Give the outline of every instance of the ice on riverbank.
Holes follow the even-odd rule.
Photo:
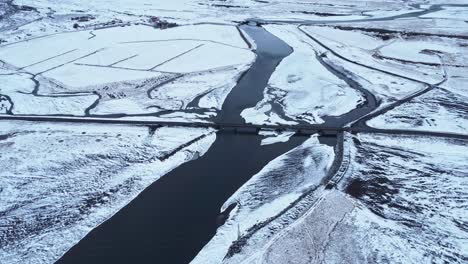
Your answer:
[[[266,145],[273,144],[281,142],[287,142],[291,136],[292,136],[296,133],[295,132],[291,132],[285,131],[281,132],[265,130],[261,130],[258,134],[265,137],[266,138],[262,139],[261,145]]]

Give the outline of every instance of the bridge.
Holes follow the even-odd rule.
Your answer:
[[[27,121],[50,122],[87,123],[108,124],[133,125],[138,125],[154,127],[182,127],[205,128],[212,128],[217,130],[222,133],[256,134],[262,130],[270,130],[280,132],[293,132],[298,135],[310,135],[318,133],[322,135],[327,135],[334,136],[341,132],[349,130],[347,128],[319,125],[285,125],[253,124],[223,123],[225,122],[191,122],[169,121],[136,120],[122,119],[99,118],[83,117],[57,116],[11,115],[1,115],[0,120],[14,120]]]
[[[361,133],[369,133],[403,135],[412,135],[429,136],[468,140],[468,134],[410,129],[383,129],[368,127],[339,127],[316,124],[300,125],[290,125],[278,124],[274,125],[264,124],[244,124],[216,122],[191,122],[169,121],[136,120],[86,117],[60,116],[8,115],[0,115],[0,120],[14,120],[25,121],[48,122],[81,123],[88,123],[126,125],[136,125],[154,127],[181,127],[204,128],[212,128],[217,130],[221,133],[256,134],[262,130],[267,130],[279,132],[293,132],[298,136],[307,136],[315,134],[319,134],[323,136],[336,136],[342,132]]]

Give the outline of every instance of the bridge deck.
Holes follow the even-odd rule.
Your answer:
[[[30,116],[8,115],[0,115],[0,120],[42,121],[43,122],[61,122],[84,123],[119,124],[124,125],[136,125],[162,127],[162,126],[171,127],[188,127],[213,128],[226,133],[240,133],[255,134],[262,130],[272,130],[280,132],[293,132],[297,135],[310,135],[318,133],[325,136],[335,136],[342,132],[365,133],[395,134],[410,135],[432,136],[468,140],[468,135],[464,134],[445,132],[428,131],[412,129],[381,129],[369,127],[338,127],[322,125],[279,125],[242,124],[215,122],[189,122],[167,121],[131,120],[103,118],[78,117],[62,116]]]
[[[344,128],[319,125],[278,125],[243,124],[216,122],[190,122],[168,121],[131,120],[121,119],[97,118],[54,116],[21,116],[1,115],[0,120],[16,120],[29,121],[62,122],[85,123],[121,124],[126,125],[164,126],[169,127],[188,127],[211,128],[226,132],[245,133],[256,133],[262,130],[289,131],[301,134],[313,134],[319,132],[335,134],[346,130]]]

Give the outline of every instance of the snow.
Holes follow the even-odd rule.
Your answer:
[[[26,114],[39,115],[56,114],[83,115],[86,107],[94,103],[98,97],[92,94],[86,94],[71,96],[60,97],[52,96],[45,96],[39,97],[31,96],[30,94],[34,89],[34,83],[28,74],[20,73],[13,71],[4,70],[0,69],[0,94],[8,95],[13,104],[11,112],[15,114]],[[5,109],[0,109],[0,113],[6,113]]]
[[[221,208],[222,212],[232,204],[237,204],[236,208],[231,212],[225,224],[218,229],[214,238],[208,243],[191,263],[222,263],[230,245],[237,239],[238,231],[244,236],[252,226],[267,220],[278,214],[303,194],[306,190],[317,187],[326,175],[334,157],[333,148],[319,143],[316,135],[306,140],[303,144],[275,159],[268,164],[230,197]],[[230,263],[240,263],[235,259],[225,260]],[[263,241],[257,241],[259,246],[265,242],[266,237]]]
[[[19,115],[47,115],[51,114],[72,115],[83,115],[86,109],[86,107],[91,105],[99,98],[95,95],[86,95],[70,97],[33,97],[19,93],[11,94],[12,101],[17,102],[25,102],[23,103],[15,103],[12,112]]]
[[[210,43],[208,43],[184,56],[177,58],[154,69],[169,72],[178,72],[183,73],[197,71],[202,71],[235,65],[241,65],[254,61],[254,54],[243,49],[238,49],[228,46]]]
[[[463,227],[466,217],[467,195],[466,191],[468,183],[466,177],[468,153],[466,141],[421,137],[417,138],[400,136],[364,135],[358,137],[360,144],[356,146],[352,175],[348,177],[347,190],[355,197],[356,209],[344,221],[342,228],[337,228],[329,243],[336,245],[330,249],[335,252],[336,257],[344,257],[339,253],[344,241],[342,235],[352,230],[351,237],[357,248],[367,260],[378,262],[384,261],[413,263],[420,262],[443,262],[462,263],[467,256],[466,245],[468,231]],[[358,184],[363,187],[362,193],[353,193],[350,186]],[[370,158],[377,155],[382,159]]]
[[[448,6],[443,8],[443,10],[421,16],[419,17],[424,18],[437,18],[444,19],[457,20],[466,21],[466,20],[468,16],[468,7],[464,7],[458,6],[460,7],[452,6]]]
[[[0,127],[1,140],[0,145],[0,163],[2,167],[0,174],[0,210],[3,215],[0,219],[0,263],[52,263],[57,259],[95,227],[110,217],[152,183],[171,170],[183,163],[204,154],[215,139],[215,135],[211,129],[181,128],[160,128],[152,133],[147,127],[113,125],[75,124],[62,124],[2,121]],[[199,140],[170,156],[165,156],[181,145],[200,136]]]
[[[322,38],[334,43],[336,47],[344,48],[348,45],[369,51],[371,51],[383,45],[386,45],[390,41],[385,41],[370,35],[363,34],[363,32],[352,30],[341,30],[337,28],[330,26],[307,26],[302,28],[307,28],[307,32],[313,32],[313,33],[321,36]]]
[[[424,50],[428,50],[446,53],[441,55],[442,58],[447,57],[459,58],[460,65],[465,64],[467,53],[468,55],[468,48],[458,47],[457,42],[449,39],[421,39],[419,40],[400,41],[391,42],[393,43],[380,49],[381,54],[389,58],[393,58],[403,60],[407,60],[415,62],[438,64],[445,63],[449,64],[449,62],[441,61],[441,58],[436,54],[430,54],[424,53]]]
[[[413,42],[406,39],[402,39],[402,36],[392,36],[392,38],[398,38],[399,42],[393,41],[388,41],[384,43],[375,36],[374,39],[376,39],[373,44],[368,44],[362,47],[354,40],[360,38],[352,38],[349,44],[347,38],[341,38],[340,31],[345,32],[348,30],[338,30],[328,27],[304,26],[302,28],[323,44],[347,59],[356,62],[384,71],[403,76],[406,76],[419,81],[434,84],[441,82],[443,79],[443,68],[438,65],[434,66],[428,65],[408,63],[396,60],[389,60],[392,58],[380,57],[384,53],[387,46],[397,45],[395,49],[388,48],[390,56],[394,56],[392,51],[398,50],[396,53],[397,58],[402,58],[406,59],[405,54],[409,53],[413,54],[412,57],[420,58],[420,51],[425,49],[419,45],[426,42]],[[412,51],[408,51],[407,46],[404,50],[397,48],[406,45],[407,43],[409,47],[418,47]],[[369,39],[367,38],[361,37],[361,39]],[[425,59],[428,55],[423,55]],[[434,46],[430,44],[429,48]],[[440,60],[436,61],[440,64]],[[439,48],[439,45],[434,48]],[[435,56],[436,60],[439,57]]]
[[[354,208],[354,204],[346,196],[339,192],[333,191],[325,194],[309,212],[270,242],[262,249],[256,257],[257,262],[252,261],[249,263],[287,263],[290,259],[294,259],[296,263],[300,264],[323,263],[340,263],[340,261],[335,261],[332,254],[335,253],[328,250],[328,238],[333,233],[336,226],[342,219],[346,218],[348,213]],[[345,262],[354,263],[364,263],[365,260],[357,258],[358,254],[354,254],[354,259],[346,259]],[[346,252],[355,246],[351,243],[342,248],[340,252]]]
[[[204,108],[213,108],[221,110],[222,104],[230,91],[236,84],[241,73],[247,70],[249,65],[241,67],[236,67],[221,69],[212,73],[196,74],[188,75],[176,82],[170,83],[156,90],[150,95],[161,100],[173,98],[181,98],[188,97],[190,100],[185,100],[184,104],[185,106],[197,96],[204,95],[200,100],[198,106]]]
[[[33,65],[28,71],[35,73],[45,72],[46,77],[53,78],[71,87],[80,87],[127,80],[133,80],[157,76],[161,74],[149,71],[159,64],[163,63],[170,59],[176,58],[157,68],[157,70],[179,72],[183,73],[211,69],[231,65],[248,63],[253,60],[253,54],[245,49],[247,44],[240,37],[235,27],[229,26],[199,25],[193,26],[179,27],[162,31],[146,26],[134,26],[94,30],[93,34],[97,37],[90,38],[90,31],[82,31],[73,33],[57,34],[5,46],[0,48],[0,59],[19,68]],[[134,58],[109,67],[110,64],[117,62],[129,56],[135,56]],[[199,45],[203,45],[198,50],[184,54]],[[207,43],[199,44],[203,41],[211,41]],[[90,68],[87,64],[95,66]],[[193,39],[188,41],[183,39]]]
[[[409,34],[415,33],[436,34],[452,36],[468,36],[468,32],[466,30],[466,22],[456,19],[432,19],[428,18],[424,19],[414,18],[405,18],[390,21],[373,21],[370,23],[366,21],[362,22],[342,22],[338,24],[341,26],[362,27],[372,29],[384,29]]]
[[[146,79],[163,76],[160,72],[140,71],[132,71],[123,69],[113,68],[95,67],[83,65],[69,64],[62,67],[55,69],[44,74],[45,77],[57,80],[67,86],[77,88],[89,86],[105,85],[105,84],[113,82],[121,82],[125,81]]]
[[[76,22],[81,29],[86,29],[117,25],[136,24],[147,24],[153,16],[183,25],[212,22],[210,23],[233,24],[250,18],[289,21],[302,21],[331,22],[386,17],[421,10],[412,5],[423,1],[417,0],[400,2],[391,0],[357,1],[317,0],[304,1],[300,0],[266,2],[268,1],[234,0],[179,0],[154,2],[142,0],[124,0],[120,1],[100,0],[93,1],[85,5],[69,1],[49,0],[15,0],[15,4],[31,6],[37,9],[37,12],[18,12],[0,22],[5,28],[2,38],[10,42],[57,32],[74,31],[73,27]],[[79,22],[71,19],[79,16],[91,16],[92,20],[85,22]]]
[[[367,56],[376,54],[383,56],[387,59],[398,59],[415,63],[448,64],[453,63],[459,65],[464,65],[466,58],[467,48],[460,45],[463,41],[455,39],[440,37],[404,37],[395,35],[387,40],[377,37],[379,35],[357,30],[342,30],[338,28],[322,26],[304,27],[310,32],[324,40],[338,50],[346,50],[340,53],[347,56],[351,53],[352,59],[361,60],[365,59],[358,57],[368,53]],[[423,51],[426,50],[436,51],[440,53],[428,53]],[[458,61],[448,61],[449,57]],[[446,59],[441,62],[440,55]],[[372,65],[372,61],[368,62]]]
[[[65,57],[62,55],[55,59],[56,65],[64,62],[72,58],[80,57],[83,54],[78,54],[78,50],[75,50],[80,44],[88,39],[90,33],[82,31],[84,32],[78,32],[67,34],[55,34],[43,37],[11,44],[6,46],[0,47],[0,56],[1,60],[11,63],[20,68],[35,64],[36,65],[47,59],[69,52],[64,60],[60,61],[61,57]],[[45,67],[44,70],[48,68],[49,67]]]
[[[291,136],[292,136],[296,133],[294,132],[281,132],[266,130],[261,130],[258,134],[265,137],[266,138],[262,139],[261,145],[268,145],[277,143],[282,142],[287,142]]]
[[[186,40],[188,41],[171,40],[161,42],[136,42],[118,44],[110,48],[108,48],[96,54],[77,61],[77,63],[107,66],[110,65],[117,67],[144,70],[149,70],[162,63],[180,54],[198,46],[202,42]]]
[[[427,87],[425,84],[420,83],[402,78],[397,76],[390,75],[380,71],[352,63],[337,57],[330,53],[326,53],[326,57],[324,57],[324,61],[331,66],[342,73],[348,78],[355,82],[364,89],[370,92],[375,96],[379,103],[379,109],[391,103],[404,98]]]
[[[446,67],[448,78],[448,80],[444,83],[439,86],[454,93],[460,95],[465,96],[467,95],[468,87],[468,77],[466,73],[466,68],[462,67],[453,67],[447,66],[449,67]]]
[[[468,97],[461,95],[452,93],[449,91],[441,89],[437,89],[429,92],[397,107],[387,112],[368,121],[367,124],[373,127],[388,129],[410,129],[417,130],[468,134],[468,113],[466,109],[468,109]]]
[[[466,177],[468,153],[466,141],[426,137],[398,136],[359,134],[351,142],[352,156],[352,162],[338,188],[329,190],[319,189],[315,191],[319,197],[307,213],[267,241],[262,241],[258,244],[247,243],[240,252],[233,257],[224,259],[222,263],[266,263],[272,264],[290,262],[299,263],[380,263],[384,262],[399,263],[463,263],[467,256],[466,245],[468,238],[468,232],[465,227],[468,182]]]
[[[150,114],[167,111],[177,111],[187,109],[188,104],[200,96],[198,103],[192,107],[213,108],[220,109],[227,95],[234,86],[241,73],[248,69],[255,59],[255,55],[248,47],[235,26],[203,25],[182,26],[165,30],[158,30],[148,26],[138,25],[50,35],[26,41],[0,46],[0,60],[5,61],[4,70],[12,71],[17,75],[25,76],[24,82],[31,80],[39,83],[38,95],[19,94],[16,87],[7,87],[9,81],[0,85],[1,94],[9,96],[14,105],[13,114],[40,114],[85,115],[85,109],[92,115],[133,115]],[[2,112],[7,112],[7,107],[2,107]],[[28,93],[33,90],[22,90]]]
[[[248,122],[257,124],[291,123],[290,121],[304,121],[313,124],[324,123],[323,116],[338,116],[346,113],[355,108],[363,99],[359,92],[352,89],[342,80],[329,71],[318,61],[316,51],[303,40],[305,36],[294,26],[288,26],[266,25],[266,29],[284,41],[293,48],[294,52],[283,60],[272,75],[264,92],[264,99],[253,108],[247,109],[242,112],[242,117]],[[275,109],[274,104],[279,105],[279,110]]]

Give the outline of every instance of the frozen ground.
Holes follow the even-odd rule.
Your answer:
[[[216,138],[212,130],[183,128],[162,128],[151,130],[146,127],[103,125],[81,125],[1,121],[0,128],[0,200],[0,263],[52,263],[88,233],[92,229],[110,217],[129,202],[144,189],[160,177],[181,164],[202,155]]]
[[[361,31],[352,28],[338,26],[334,27],[309,26],[303,28],[316,39],[328,47],[336,51],[348,59],[354,61],[359,62],[376,69],[408,77],[423,82],[435,84],[441,82],[444,77],[444,69],[442,65],[447,64],[459,64],[464,65],[463,59],[466,55],[466,48],[460,45],[464,41],[445,38],[415,37],[396,34],[382,34],[378,32],[366,32],[365,29]],[[460,57],[461,62],[456,59],[454,59]]]
[[[3,113],[30,115],[102,115],[117,116],[128,115],[167,114],[167,111],[187,111],[191,102],[190,108],[203,108],[205,112],[220,108],[226,96],[234,86],[241,73],[245,71],[255,58],[235,26],[203,25],[178,27],[165,30],[160,30],[147,26],[139,25],[50,35],[28,41],[14,43],[0,47],[0,59],[3,63],[3,67],[0,71],[0,95],[8,96],[11,107],[2,108]]]
[[[325,190],[318,190],[320,197],[311,209],[297,221],[282,232],[278,232],[268,243],[260,243],[260,249],[253,251],[248,247],[256,247],[249,243],[235,257],[243,263],[434,263],[464,263],[468,257],[466,245],[468,240],[468,232],[466,218],[467,194],[467,142],[459,140],[449,140],[433,138],[419,138],[400,136],[371,135],[361,134],[353,140],[351,165],[339,189]],[[230,264],[229,258],[223,261]]]
[[[304,20],[345,20],[375,17],[382,17],[420,10],[410,4],[425,2],[417,0],[401,2],[389,0],[355,1],[351,5],[349,1],[315,0],[302,1],[298,0],[286,1],[220,0],[179,0],[154,2],[141,0],[125,0],[121,1],[99,0],[84,4],[75,2],[55,0],[15,0],[13,3],[19,6],[26,6],[22,11],[10,5],[8,9],[12,11],[0,23],[0,28],[4,33],[1,38],[5,41],[13,41],[54,32],[73,31],[73,26],[76,22],[81,28],[91,28],[133,23],[149,23],[150,17],[155,16],[180,24],[189,24],[203,22],[232,23],[250,18],[271,19],[291,21]],[[0,3],[11,2],[10,0],[2,0]],[[83,17],[87,19],[76,19]]]
[[[453,93],[444,89],[436,89],[399,106],[367,122],[371,127],[390,129],[411,129],[429,131],[447,132],[463,134],[468,134],[468,97]]]
[[[346,192],[352,196],[356,207],[344,220],[342,226],[338,226],[337,231],[331,240],[330,245],[335,243],[333,256],[336,260],[349,258],[354,254],[369,261],[383,262],[382,261],[414,263],[429,262],[441,263],[445,262],[462,263],[468,258],[467,251],[468,232],[466,219],[467,193],[467,141],[431,138],[422,138],[376,135],[363,135],[359,136],[355,142],[354,162],[352,162],[352,174],[348,175],[343,186]],[[352,238],[359,253],[353,251],[340,255],[339,248],[344,248],[338,243],[347,241],[340,236],[354,229]]]
[[[423,18],[437,18],[446,19],[457,20],[461,20],[465,21],[468,16],[468,7],[455,6],[453,7],[446,7],[442,10],[437,12],[421,16]]]

